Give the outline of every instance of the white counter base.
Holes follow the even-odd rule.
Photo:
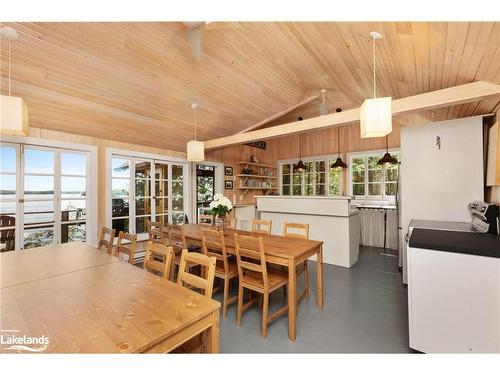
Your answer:
[[[408,278],[409,344],[411,348],[427,353],[500,353],[500,258],[495,258],[408,247]]]
[[[272,220],[272,233],[280,235],[283,233],[283,225],[285,221],[309,224],[310,228],[309,238],[323,241],[323,262],[329,264],[350,268],[358,261],[360,232],[358,210],[350,210],[350,199],[346,197],[335,198],[331,197],[323,197],[319,198],[313,197],[256,197],[261,220]]]

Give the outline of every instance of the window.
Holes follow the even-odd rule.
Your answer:
[[[298,161],[288,161],[280,164],[281,182],[281,195],[316,196],[335,196],[341,195],[342,187],[342,172],[330,169],[329,166],[334,163],[335,159],[331,157],[318,158],[313,158],[303,159],[306,168],[304,172],[296,172],[295,169]]]
[[[398,171],[398,165],[380,166],[376,163],[383,157],[384,152],[378,152],[374,153],[354,154],[349,157],[351,189],[351,194],[360,197],[388,197],[395,196],[396,192],[397,177]],[[399,160],[399,152],[391,152],[391,155]]]
[[[3,143],[0,147],[2,161],[0,168],[0,213],[1,229],[0,252],[32,248],[51,244],[77,241],[86,242],[87,238],[88,176],[88,159],[89,153],[77,150],[10,143]]]
[[[180,224],[184,222],[187,206],[185,202],[185,192],[184,179],[187,169],[187,164],[125,155],[111,154],[111,190],[110,194],[111,206],[111,225],[117,232],[122,231],[138,234],[139,239],[147,238],[147,220],[160,222],[163,227],[169,223]]]

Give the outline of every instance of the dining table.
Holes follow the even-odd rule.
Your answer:
[[[0,343],[0,353],[22,352],[67,353],[161,353],[173,351],[187,341],[203,332],[205,352],[216,354],[219,350],[219,319],[220,303],[191,290],[121,260],[116,257],[94,247],[83,243],[74,242],[17,251],[0,253],[0,329],[4,342]],[[6,337],[43,338],[48,341],[31,345],[10,345]]]
[[[225,228],[224,232],[226,249],[229,254],[235,254],[234,232],[243,235],[257,237],[262,237],[264,241],[264,246],[267,263],[286,267],[288,272],[288,281],[289,285],[288,290],[288,336],[290,340],[295,341],[297,336],[296,329],[297,303],[297,280],[296,267],[309,258],[316,255],[317,265],[316,292],[317,300],[316,298],[317,307],[322,309],[324,305],[323,298],[323,268],[322,241],[283,236],[281,235],[267,234],[248,231]],[[201,245],[201,227],[212,227],[205,224],[183,224],[184,232],[187,242],[195,245]]]

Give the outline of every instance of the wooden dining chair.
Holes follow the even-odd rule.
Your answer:
[[[295,238],[309,239],[309,224],[295,223],[290,223],[285,221],[283,227],[283,236]],[[296,269],[297,276],[304,274],[304,291],[300,294],[298,298],[298,302],[304,297],[309,301],[309,283],[308,264],[307,259],[303,263],[299,264]]]
[[[224,217],[225,227],[227,228],[236,230],[237,224],[237,217],[226,217],[225,219]]]
[[[200,214],[198,219],[198,223],[201,224],[208,225],[212,225],[214,222],[214,218],[212,215],[206,214]]]
[[[183,249],[181,255],[181,261],[177,281],[179,285],[187,287],[193,290],[197,290],[206,297],[212,298],[216,264],[216,257],[210,257],[200,253],[190,252],[186,249]],[[201,353],[206,352],[207,332],[203,330],[203,332],[195,336],[176,349],[175,353]],[[191,274],[189,264],[195,264],[202,268],[201,276]]]
[[[212,256],[210,257],[200,253],[190,252],[186,249],[182,249],[181,258],[178,276],[177,283],[181,285],[200,290],[207,297],[212,298],[213,287],[215,274],[216,258]],[[195,275],[189,272],[191,268],[187,265],[195,264],[203,269],[201,276]]]
[[[143,268],[148,271],[157,274],[165,279],[169,279],[172,260],[174,255],[174,251],[172,246],[168,246],[151,241],[148,241],[146,252],[144,259]]]
[[[146,223],[148,235],[150,241],[155,242],[162,244],[164,243],[164,238],[162,228],[162,226],[160,222],[154,222],[146,219]]]
[[[118,236],[118,240],[115,249],[115,256],[118,257],[123,253],[128,255],[128,263],[133,264],[134,259],[135,255],[137,239],[136,235],[120,231]],[[130,241],[124,245],[123,240]]]
[[[272,221],[270,220],[265,220],[253,219],[252,222],[252,232],[256,233],[271,234],[272,225]]]
[[[222,231],[206,228],[201,228],[202,246],[202,253],[207,256],[214,257],[217,259],[215,271],[215,277],[221,279],[224,285],[223,288],[223,316],[227,317],[227,306],[237,301],[237,295],[229,299],[229,292],[230,280],[238,276],[238,271],[236,261],[228,257],[225,243],[224,234]]]
[[[186,238],[183,225],[176,225],[170,224],[167,226],[168,236],[168,241],[169,245],[173,247],[174,251],[174,258],[172,262],[171,269],[171,279],[175,281],[175,275],[176,267],[180,267],[181,255],[183,249],[187,249],[190,251],[199,251],[201,246],[189,246]],[[188,267],[193,268],[198,266],[195,264],[188,264]]]
[[[262,294],[262,305],[263,309],[262,320],[262,330],[261,335],[264,339],[267,335],[267,326],[276,319],[288,311],[288,306],[283,307],[269,316],[269,295],[274,291],[288,284],[288,275],[280,270],[268,269],[267,267],[263,237],[252,237],[239,235],[235,233],[234,238],[239,278],[238,302],[237,317],[237,325],[240,326],[242,314],[250,307],[254,304],[256,298],[252,298],[243,306],[244,294],[245,289]]]
[[[111,229],[106,227],[103,227],[100,233],[100,235],[98,245],[98,249],[100,249],[104,248],[108,254],[113,254],[113,246],[115,234],[115,229]]]

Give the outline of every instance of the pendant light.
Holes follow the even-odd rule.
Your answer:
[[[29,118],[27,105],[23,98],[11,96],[11,43],[19,38],[16,30],[10,27],[0,27],[0,37],[8,40],[8,95],[0,95],[0,134],[5,135],[16,135],[27,136],[29,133]]]
[[[190,108],[194,110],[194,117],[195,121],[194,126],[194,140],[189,141],[187,144],[187,157],[188,161],[195,162],[199,162],[204,160],[204,143],[200,141],[197,141],[197,113],[198,103],[193,101]]]
[[[388,136],[386,136],[386,152],[382,158],[377,162],[378,165],[382,166],[386,165],[385,166],[391,165],[398,164],[398,160],[396,158],[392,157],[388,151]]]
[[[326,89],[323,89],[320,91],[322,95],[322,101],[320,105],[320,114],[321,116],[326,115],[328,114],[328,110],[327,106],[325,102],[325,97]]]
[[[302,147],[302,143],[301,138],[302,134],[300,132],[299,134],[299,161],[295,167],[294,168],[294,172],[296,172],[300,173],[304,172],[306,168],[302,160],[301,161],[302,153],[301,151]],[[303,119],[301,116],[297,119],[300,121],[304,120]]]
[[[340,129],[341,128],[337,127],[337,133],[338,147],[337,149],[338,153],[338,157],[334,163],[330,166],[330,168],[338,170],[345,169],[348,167],[346,163],[342,161],[342,160],[340,156]]]
[[[382,35],[378,32],[372,31],[370,34],[373,40],[373,99],[366,99],[363,103],[360,109],[360,126],[361,138],[380,137],[385,136],[392,131],[392,107],[391,109],[392,98],[388,97],[376,98],[376,39],[382,39]]]

